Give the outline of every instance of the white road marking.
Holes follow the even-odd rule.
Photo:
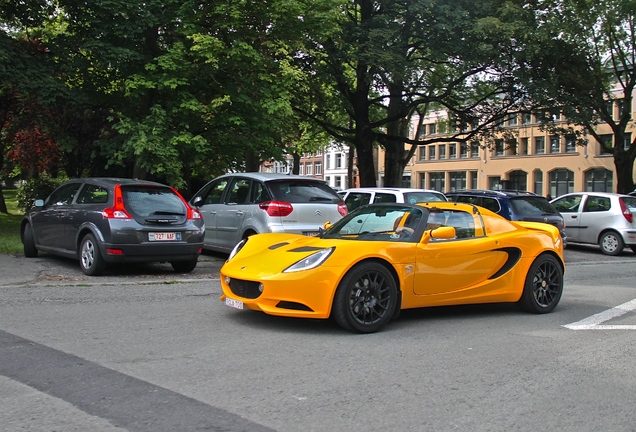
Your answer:
[[[632,300],[612,308],[571,324],[565,325],[563,327],[573,330],[636,330],[636,325],[601,325],[602,323],[623,315],[631,311],[636,310],[636,299]]]

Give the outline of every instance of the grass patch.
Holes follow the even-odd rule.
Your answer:
[[[22,244],[20,239],[19,230],[20,222],[23,215],[18,209],[16,195],[18,190],[12,189],[2,191],[5,198],[5,202],[7,206],[8,214],[0,213],[0,254],[21,254],[23,250]]]

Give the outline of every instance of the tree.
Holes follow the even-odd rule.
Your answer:
[[[617,193],[627,193],[634,189],[633,171],[636,158],[636,133],[627,141],[633,121],[631,117],[636,76],[636,2],[619,0],[548,0],[540,2],[534,13],[535,31],[529,35],[527,43],[528,49],[527,62],[518,70],[521,80],[538,104],[544,107],[560,109],[571,124],[581,127],[613,155],[617,176]],[[606,123],[613,131],[613,141],[607,142],[599,136],[597,126],[602,122]],[[610,102],[619,102],[620,111],[616,117]]]
[[[404,167],[418,146],[443,141],[465,141],[474,139],[497,128],[498,120],[511,110],[520,110],[524,99],[517,89],[507,68],[513,53],[509,36],[515,29],[495,19],[500,3],[496,1],[480,2],[458,0],[451,3],[419,0],[351,0],[333,4],[325,2],[303,17],[307,27],[304,49],[296,55],[297,63],[308,76],[303,89],[306,95],[296,109],[319,124],[339,142],[351,143],[356,149],[362,186],[374,186],[376,182],[373,159],[373,146],[380,144],[386,149],[386,185],[399,185]],[[444,109],[449,113],[448,124],[450,134],[421,141],[421,133],[413,129],[413,118],[422,119],[430,109]],[[410,150],[405,151],[405,144],[411,144]],[[342,121],[342,114],[346,115],[348,121]]]

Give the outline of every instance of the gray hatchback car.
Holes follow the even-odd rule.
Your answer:
[[[39,251],[79,259],[81,270],[88,275],[100,275],[109,263],[127,263],[161,261],[170,262],[175,271],[186,273],[195,269],[202,248],[205,229],[202,216],[174,188],[158,183],[139,180],[112,178],[83,178],[66,182],[55,190],[44,200],[38,199],[32,209],[26,213],[21,222],[20,233],[26,257],[36,257]]]
[[[282,232],[309,235],[317,235],[325,222],[335,223],[347,214],[347,208],[339,195],[323,181],[315,178],[273,173],[234,173],[221,176],[209,182],[195,194],[190,203],[202,213],[206,226],[204,249],[229,253],[240,240],[254,234],[273,232]]]
[[[576,243],[598,244],[602,252],[608,255],[618,255],[622,253],[625,246],[629,246],[636,253],[636,197],[612,193],[596,192],[577,192],[563,195],[551,201],[554,206],[564,217],[566,226],[565,230],[569,241]]]

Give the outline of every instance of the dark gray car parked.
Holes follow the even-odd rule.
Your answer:
[[[81,270],[88,275],[100,275],[109,263],[127,263],[161,261],[170,262],[176,272],[190,272],[195,268],[203,246],[205,227],[201,214],[190,206],[184,198],[172,187],[155,182],[115,178],[83,178],[69,181],[61,185],[44,200],[36,199],[34,208],[27,212],[21,222],[20,233],[26,257],[35,257],[41,251],[72,258],[79,259]]]

